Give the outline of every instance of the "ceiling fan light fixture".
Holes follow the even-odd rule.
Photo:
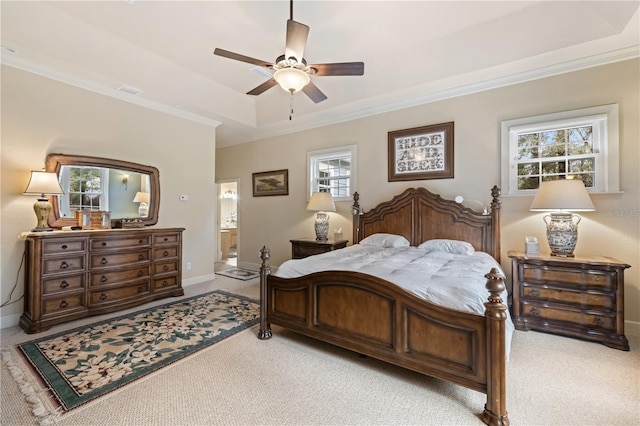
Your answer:
[[[297,68],[289,67],[279,69],[274,73],[273,77],[284,90],[290,93],[294,93],[299,91],[310,82],[310,78],[307,73]]]

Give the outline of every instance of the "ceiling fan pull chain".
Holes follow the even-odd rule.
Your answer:
[[[290,102],[290,114],[289,118],[290,122],[292,120],[293,110],[293,96],[294,92],[292,89],[291,93]]]

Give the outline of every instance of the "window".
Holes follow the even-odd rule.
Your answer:
[[[64,196],[59,197],[61,216],[68,217],[73,217],[74,212],[78,210],[88,209],[93,210],[101,210],[101,207],[106,205],[106,199],[108,180],[108,170],[104,168],[94,167],[79,167],[74,166],[61,168],[60,179],[63,188],[68,188]]]
[[[314,192],[330,192],[335,200],[350,200],[355,187],[356,165],[356,157],[357,149],[356,145],[346,146],[317,151],[312,151],[307,154],[308,160],[309,180],[308,194],[309,196]]]
[[[618,109],[616,104],[507,121],[502,122],[502,190],[504,194],[529,194],[536,191],[542,181],[561,179],[581,179],[590,192],[617,192],[619,183],[618,172]]]

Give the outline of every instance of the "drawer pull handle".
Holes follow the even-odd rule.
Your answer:
[[[165,272],[169,270],[169,266],[168,265],[164,265],[163,267],[163,271],[165,271]]]
[[[100,279],[100,282],[104,282],[103,283],[107,281],[108,280],[106,276],[103,275]]]
[[[168,241],[168,237],[164,237],[164,241],[167,242]]]
[[[69,268],[70,265],[65,261],[62,261],[60,265],[60,269],[65,269]]]
[[[138,292],[138,293],[142,293],[144,291],[144,287],[140,286],[137,288]]]
[[[102,258],[100,262],[103,265],[107,264],[108,262],[106,258]]]
[[[138,259],[138,260],[142,260],[140,261],[144,260],[144,256],[141,254],[139,254]]]
[[[532,289],[531,292],[531,296],[534,297],[539,297],[539,290],[537,289]]]
[[[65,308],[69,306],[68,302],[66,300],[62,300],[60,303],[59,307],[61,308]]]
[[[143,241],[141,238],[139,241],[139,244],[142,244],[143,242]]]
[[[532,307],[531,311],[531,315],[534,316],[539,316],[539,312],[537,308],[536,307]]]
[[[102,242],[101,245],[102,247],[106,247],[107,245],[107,243],[106,242]]]
[[[69,247],[65,244],[64,244],[60,247],[63,249],[67,249]]]
[[[169,285],[168,281],[166,280],[164,280],[162,285],[164,286],[162,287],[165,287]]]
[[[138,275],[138,276],[142,276],[144,275],[144,271],[143,270],[139,270]]]
[[[594,322],[595,326],[599,327],[603,327],[604,326],[604,322],[601,317],[596,317]]]
[[[99,297],[100,300],[105,300],[107,299],[107,295],[104,293],[102,293]]]
[[[63,280],[60,284],[60,288],[62,288],[63,289],[68,287],[69,285],[69,283],[65,280]]]
[[[163,257],[164,255],[165,257],[169,255],[168,251],[165,250],[163,253]]]

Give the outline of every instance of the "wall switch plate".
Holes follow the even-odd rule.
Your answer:
[[[189,196],[185,194],[183,194],[179,196],[179,200],[182,201],[187,201],[189,200]]]
[[[192,263],[188,262],[186,264],[186,269],[189,270],[191,269],[191,264]]]

